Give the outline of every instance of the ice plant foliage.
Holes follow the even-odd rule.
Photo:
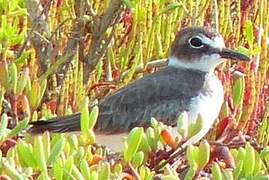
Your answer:
[[[269,111],[268,41],[269,25],[269,4],[267,0],[247,1],[230,0],[226,1],[188,0],[175,1],[165,0],[78,0],[74,1],[62,0],[43,0],[39,1],[29,0],[0,0],[0,150],[0,179],[147,179],[159,178],[166,179],[178,179],[211,178],[219,180],[224,179],[268,179],[269,147],[269,127],[268,123]],[[218,121],[204,140],[197,144],[184,147],[186,140],[199,132],[204,122],[200,117],[195,124],[188,125],[184,112],[178,119],[176,131],[177,135],[173,133],[174,129],[159,122],[152,118],[151,125],[147,130],[136,126],[124,140],[125,146],[119,154],[94,144],[95,136],[93,128],[97,120],[99,110],[95,103],[95,99],[100,99],[130,82],[165,65],[170,46],[175,34],[180,28],[191,25],[216,27],[223,36],[228,47],[235,47],[251,57],[252,61],[248,64],[233,64],[229,62],[220,66],[215,72],[222,81],[225,89],[225,99]],[[31,136],[26,132],[29,122],[73,113],[78,111],[82,112],[82,134],[55,134],[45,133],[39,136]]]

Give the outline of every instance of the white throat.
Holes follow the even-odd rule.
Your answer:
[[[199,59],[195,60],[191,62],[186,62],[179,59],[175,57],[169,57],[168,64],[168,66],[170,66],[178,68],[190,69],[199,70],[205,72],[213,72],[216,67],[223,62],[219,54],[213,54],[209,55],[204,55]]]

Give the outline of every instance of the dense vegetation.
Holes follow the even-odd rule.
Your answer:
[[[267,146],[269,141],[269,88],[268,59],[269,5],[267,0],[216,0],[212,1],[206,0],[112,0],[0,0],[0,110],[1,114],[0,133],[0,169],[1,179],[117,179],[145,179],[160,178],[164,179],[193,178],[234,179],[269,179],[269,150]],[[132,81],[165,65],[171,43],[177,31],[182,27],[191,25],[215,27],[225,38],[226,46],[235,48],[251,57],[252,61],[248,64],[234,64],[228,61],[217,68],[216,73],[223,82],[225,90],[225,100],[218,121],[204,140],[186,149],[181,149],[181,143],[199,130],[203,123],[203,119],[198,119],[197,123],[187,128],[179,128],[180,136],[175,138],[170,132],[170,128],[152,119],[152,126],[146,130],[139,128],[133,129],[126,139],[125,147],[120,154],[115,154],[102,147],[93,145],[95,136],[92,130],[98,114],[97,105],[90,113],[87,107],[96,99],[101,98]],[[83,116],[82,123],[83,127],[82,134],[52,134],[46,133],[41,136],[31,136],[26,132],[29,122],[41,119],[70,114],[81,110]],[[184,124],[185,116],[178,118],[178,124]]]

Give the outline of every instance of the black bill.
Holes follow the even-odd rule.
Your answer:
[[[243,54],[227,48],[223,48],[223,49],[219,51],[219,55],[223,58],[235,60],[240,61],[250,61],[250,58],[247,56]]]

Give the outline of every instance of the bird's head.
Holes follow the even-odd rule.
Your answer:
[[[239,61],[240,60],[249,62],[250,58],[243,54],[227,48],[225,46],[224,40],[220,34],[214,30],[210,28],[200,27],[189,27],[183,29],[179,31],[172,45],[168,65],[171,66],[198,70],[206,72],[212,72],[216,67],[218,65],[224,61],[224,59],[230,59]]]

